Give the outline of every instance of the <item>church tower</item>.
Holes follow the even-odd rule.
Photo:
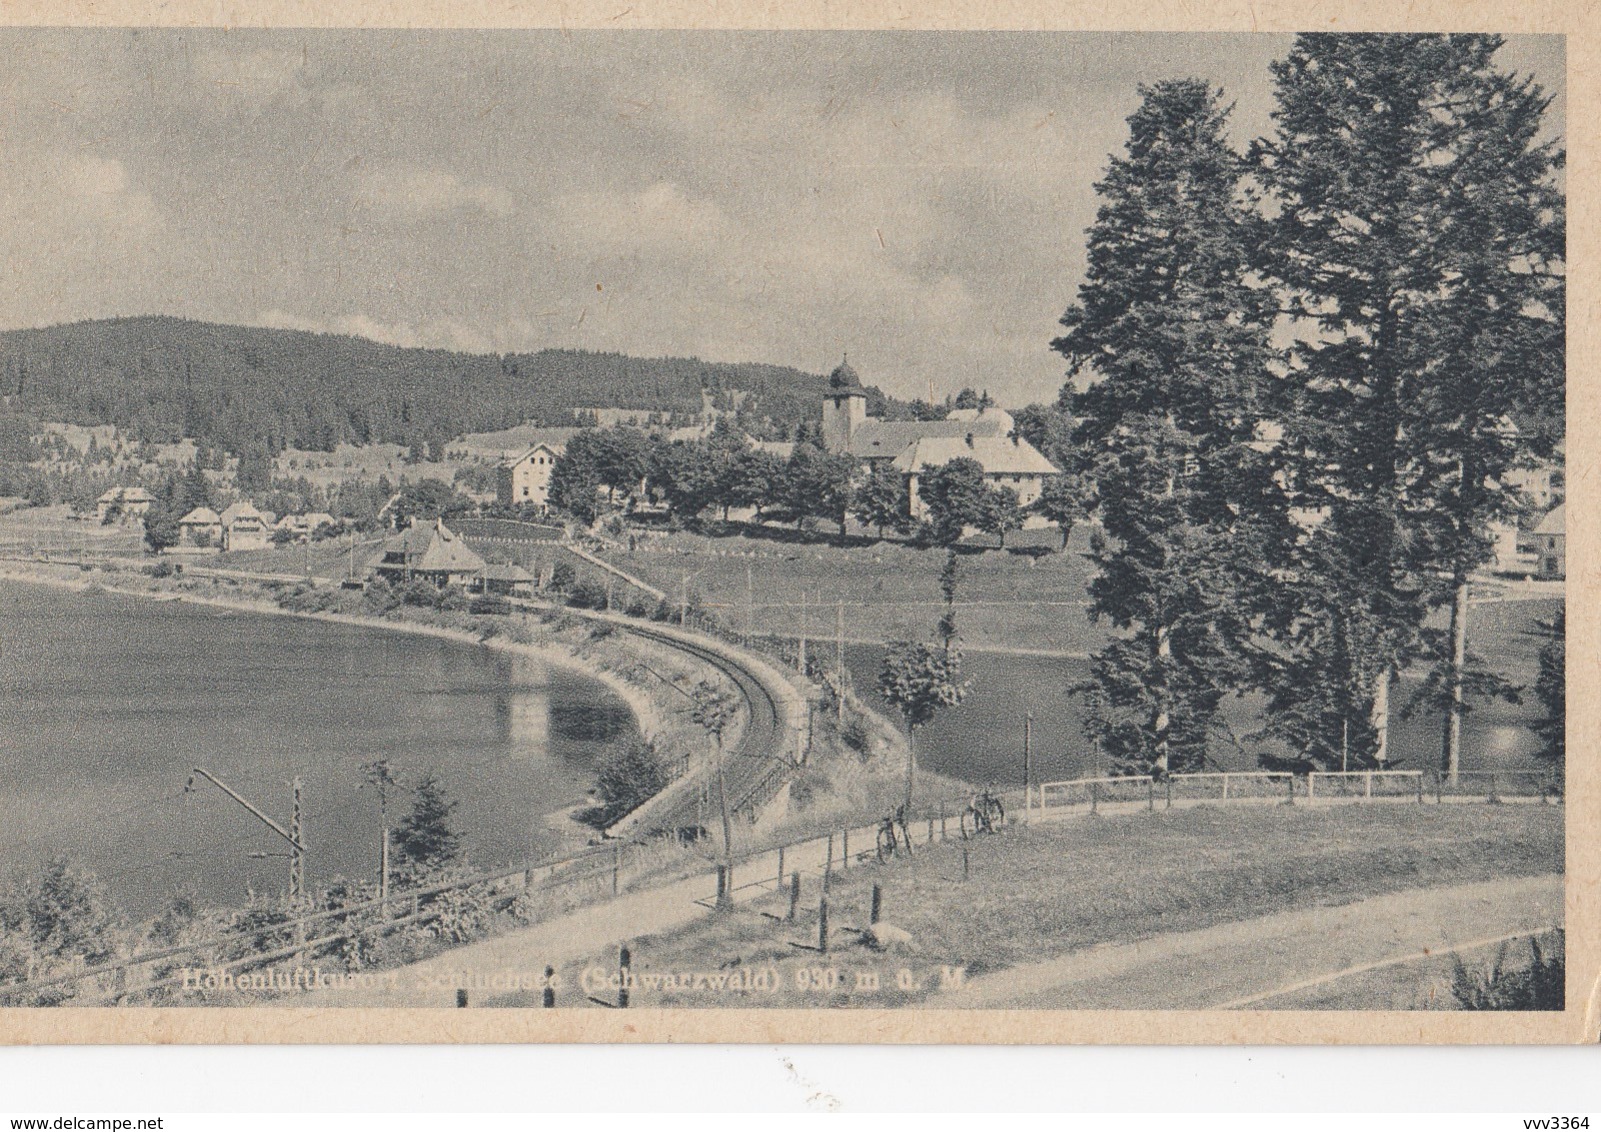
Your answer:
[[[830,374],[828,391],[824,394],[823,417],[823,438],[825,449],[831,453],[848,453],[856,431],[866,419],[866,398],[856,371],[848,364],[848,360],[842,360],[841,364]]]

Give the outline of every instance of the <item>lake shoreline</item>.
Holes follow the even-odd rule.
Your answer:
[[[162,587],[163,580],[126,570],[110,576],[100,570],[84,575],[77,567],[0,561],[0,581],[30,584],[67,592],[112,594],[159,603],[176,603],[237,613],[285,617],[365,629],[381,629],[417,637],[427,637],[518,656],[557,667],[599,683],[627,707],[640,737],[667,745],[685,738],[667,698],[677,694],[659,682],[634,684],[592,652],[558,638],[553,628],[549,642],[525,642],[498,638],[486,639],[466,629],[352,613],[305,611],[284,608],[264,595],[204,593]],[[563,803],[541,817],[544,828],[561,838],[560,853],[581,848],[602,835],[576,817],[589,803]],[[660,663],[653,647],[640,642],[630,642],[652,653],[651,659]],[[172,579],[179,584],[195,585],[193,579]],[[129,575],[149,585],[128,584]],[[221,586],[228,583],[209,579],[204,584]]]

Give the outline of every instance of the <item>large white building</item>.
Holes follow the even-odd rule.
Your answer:
[[[545,508],[549,505],[550,482],[556,461],[562,453],[564,445],[542,441],[535,444],[521,455],[500,465],[498,471],[497,500],[502,506],[519,508],[528,507]]]
[[[906,478],[913,518],[926,518],[926,508],[919,496],[919,481],[927,471],[963,457],[979,463],[989,484],[1011,490],[1025,508],[1040,499],[1046,478],[1061,471],[1026,440],[1016,435],[1013,417],[996,407],[953,410],[940,421],[888,421],[866,415],[866,397],[856,371],[845,361],[831,373],[823,407],[823,441],[828,451],[852,456],[870,465],[887,463]]]

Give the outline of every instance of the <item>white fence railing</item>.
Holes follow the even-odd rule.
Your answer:
[[[1041,820],[1077,812],[1094,812],[1103,807],[1142,804],[1150,808],[1206,802],[1330,802],[1379,800],[1445,803],[1452,802],[1550,801],[1562,798],[1561,784],[1548,772],[1539,770],[1461,772],[1456,776],[1418,770],[1360,770],[1352,771],[1321,771],[1300,775],[1287,772],[1253,771],[1179,773],[1157,780],[1149,776],[1105,776],[1046,782],[1025,791],[1024,820]]]
[[[1360,770],[1356,771],[1338,771],[1312,772],[1307,775],[1307,796],[1308,800],[1389,797],[1413,797],[1421,803],[1424,797],[1424,773],[1419,770]]]

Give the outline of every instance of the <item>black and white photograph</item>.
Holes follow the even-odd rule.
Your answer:
[[[570,1040],[1110,1041],[1332,1040],[1594,1042],[1581,1025],[1590,979],[1568,968],[1567,545],[1567,39],[1517,32],[7,27],[0,39],[0,1041],[41,1041],[83,1026],[132,1040],[271,1041]],[[378,1021],[373,1009],[435,1009],[412,1026]]]

